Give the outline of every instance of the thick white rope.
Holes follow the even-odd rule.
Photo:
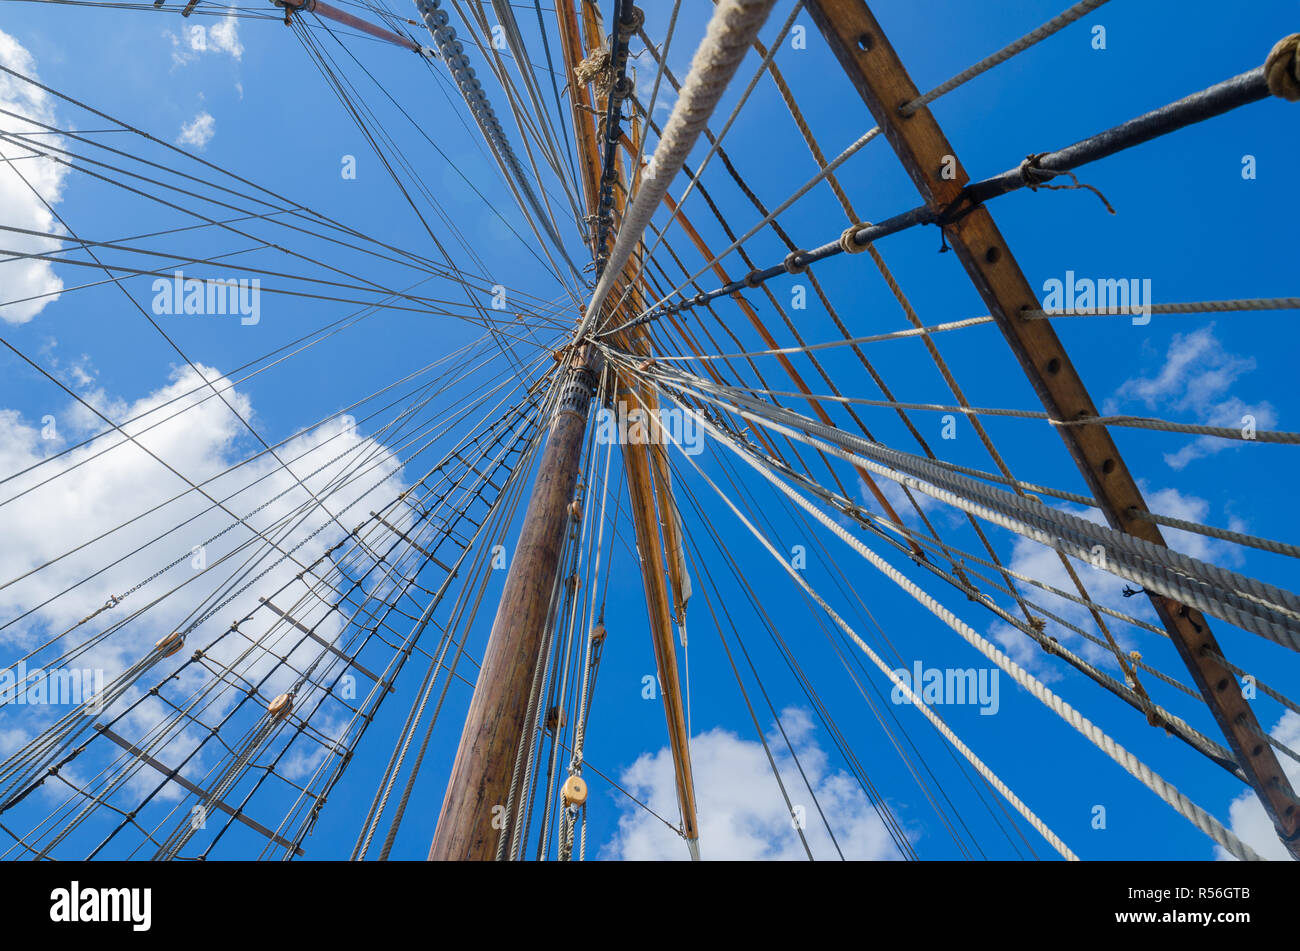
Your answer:
[[[771,10],[776,0],[722,0],[714,10],[705,37],[698,48],[671,115],[664,128],[652,159],[641,177],[641,184],[631,205],[626,211],[608,260],[578,331],[579,340],[589,333],[614,285],[667,192],[669,185],[678,173]]]
[[[1242,860],[1260,860],[1260,856],[1211,815],[1197,805],[998,649],[820,509],[782,481],[765,466],[734,446],[731,439],[690,409],[683,407],[711,434],[868,561],[1022,686],[1229,853]],[[813,596],[817,597],[799,575],[723,495],[724,500],[796,580]],[[897,685],[902,683],[821,599],[817,598],[821,605]]]
[[[933,724],[936,729],[1007,802],[1063,857],[1070,861],[1079,861],[1078,856],[968,747],[956,735],[947,725],[895,672],[807,582],[785,559],[689,455],[682,455],[762,545],[803,589],[854,642],[906,698]],[[717,437],[717,431],[699,416],[687,409],[693,415]],[[665,430],[667,437],[681,448],[674,436]],[[744,453],[739,455],[749,461]]]
[[[739,414],[833,454],[1022,535],[1088,560],[1094,544],[1103,543],[1106,553],[1105,570],[1299,651],[1300,598],[1285,590],[1132,536],[955,474],[924,459],[877,444],[786,410],[730,391],[728,397]],[[713,388],[697,382],[698,390],[685,386],[686,391],[714,403],[719,400],[698,391]],[[775,421],[784,420],[792,430]]]

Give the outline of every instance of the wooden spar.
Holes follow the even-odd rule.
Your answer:
[[[683,821],[682,832],[694,857],[698,858],[697,846],[698,836],[693,779],[683,701],[672,630],[672,613],[664,571],[664,552],[659,532],[650,464],[651,447],[628,440],[624,441],[622,452],[645,591],[651,636],[660,684],[675,772],[678,799]],[[642,384],[634,384],[631,388],[619,387],[619,398],[633,407],[648,408],[653,417],[657,409],[656,395]],[[661,507],[673,505],[671,497],[663,497]],[[654,430],[651,422],[646,430]]]
[[[602,360],[593,347],[583,347],[573,352],[537,474],[476,683],[429,854],[429,860],[494,860],[501,837],[509,841],[527,798],[523,789],[516,790],[514,815],[506,814],[518,750],[528,739],[527,713],[550,611],[550,597],[558,570],[578,474],[589,409]]]
[[[276,5],[286,9],[286,23],[289,12],[313,12],[320,16],[350,27],[358,31],[426,56],[435,56],[434,52],[405,36],[374,25],[340,9],[334,7],[322,0],[275,0]],[[406,20],[413,25],[418,25],[410,20]]]
[[[603,26],[603,19],[599,10],[593,0],[581,0],[582,10],[582,18],[587,51],[593,52],[601,48],[605,41],[605,32]],[[604,112],[603,102],[596,105]]]
[[[684,648],[686,636],[686,606],[690,596],[690,584],[685,563],[685,543],[678,509],[676,505],[666,447],[662,439],[651,442],[651,456],[653,483],[656,496],[660,500],[659,511],[660,529],[664,544],[675,615]],[[629,119],[633,137],[622,136],[621,141],[630,156],[632,167],[632,183],[627,195],[634,195],[640,184],[644,163],[641,159],[644,132],[648,125],[643,128],[635,114]],[[634,352],[650,353],[648,338],[643,327],[636,336],[641,339],[630,341]],[[643,280],[631,290],[635,312],[639,312],[645,307],[642,292]],[[637,254],[637,268],[643,267],[642,254]],[[644,243],[639,250],[644,252]]]
[[[644,445],[629,439],[623,441],[623,458],[643,579],[652,640],[674,766],[679,806],[682,814],[682,832],[693,859],[698,859],[698,827],[688,733],[672,628],[675,606],[677,620],[683,627],[687,583],[678,561],[682,543],[676,520],[676,504],[667,475],[667,459],[658,422],[659,398],[654,389],[639,382],[628,381],[619,375],[618,399],[630,410],[639,408],[647,413],[646,433],[650,438]],[[630,352],[650,353],[644,337],[629,341]],[[671,603],[664,573],[666,563],[674,594]],[[656,513],[656,488],[658,492],[658,517]]]
[[[579,29],[575,11],[571,2],[557,2],[556,14],[559,25],[562,60],[566,66],[564,74],[571,108],[581,182],[588,216],[594,214],[597,207],[599,173],[593,153],[596,132],[589,93],[585,85],[577,82],[573,77],[573,67],[582,60]],[[586,235],[594,257],[594,223],[588,223]]]
[[[920,94],[864,0],[809,0],[807,9],[925,200],[935,211],[950,206],[969,179],[959,161],[955,177],[944,178],[941,170],[951,165],[956,155],[928,107],[903,118],[898,108]],[[1048,413],[1055,419],[1081,419],[1098,413],[1049,321],[1023,319],[1020,312],[1041,306],[985,205],[978,205],[944,227],[944,233],[1004,335]],[[1300,859],[1300,805],[1202,614],[1167,597],[1149,594],[1156,611],[1230,745],[1234,755],[1291,855]],[[1056,426],[1111,526],[1162,547],[1165,543],[1157,524],[1134,516],[1148,509],[1106,426]]]
[[[682,831],[692,859],[698,860],[698,829],[692,769],[682,691],[672,630],[673,603],[681,604],[685,588],[676,585],[671,602],[664,575],[665,559],[675,582],[678,576],[672,555],[679,555],[680,538],[670,539],[667,554],[663,544],[670,536],[661,536],[657,513],[677,510],[670,488],[660,483],[659,503],[656,507],[656,482],[652,458],[666,466],[662,433],[658,427],[658,392],[642,383],[629,381],[619,374],[618,394],[628,413],[637,408],[647,413],[647,444],[621,439],[624,465],[646,599],[650,631],[673,762],[678,801],[682,816]],[[616,189],[615,212],[619,220],[625,215],[629,188]],[[639,149],[632,149],[632,180],[639,178]],[[627,342],[648,355],[649,349],[643,337]],[[625,267],[624,282],[640,256],[633,256]],[[623,163],[615,162],[618,179],[623,180]],[[633,293],[633,308],[639,308],[640,299]]]

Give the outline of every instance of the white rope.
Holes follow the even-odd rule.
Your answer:
[[[703,426],[748,464],[861,555],[1022,686],[1229,853],[1242,860],[1260,860],[1260,856],[1219,822],[1085,717],[898,571],[824,512],[778,478],[765,466],[734,447],[731,440],[689,408],[683,407],[687,413],[695,416]],[[906,687],[819,597],[822,606],[896,684]],[[723,495],[724,500],[796,580],[816,598],[815,593]]]
[[[1096,544],[1105,547],[1104,570],[1300,652],[1296,621],[1300,618],[1300,599],[1284,590],[1135,537],[954,474],[922,458],[885,447],[780,408],[733,394],[731,401],[751,408],[733,408],[739,415],[800,440],[997,525],[1089,562]],[[688,388],[691,394],[716,403],[718,399]],[[781,426],[776,419],[786,420],[790,426]]]
[[[720,497],[736,516],[796,582],[859,647],[877,667],[935,727],[940,733],[994,789],[998,791],[1057,852],[1069,861],[1079,861],[1078,857],[970,748],[966,746],[938,715],[932,710],[856,632],[807,582],[785,559],[745,516],[732,501],[695,462],[690,456],[683,453],[683,457]],[[686,409],[716,435],[717,431],[691,410]],[[678,442],[671,432],[664,431],[674,445]]]
[[[722,0],[714,10],[705,36],[697,50],[673,111],[663,130],[654,154],[641,179],[641,185],[631,205],[626,211],[607,263],[578,330],[578,340],[589,333],[608,296],[676,175],[681,168],[775,2],[771,0]]]
[[[885,333],[844,339],[808,345],[730,354],[714,354],[682,356],[655,356],[656,362],[735,360],[770,355],[783,355],[804,353],[827,349],[920,336],[981,325],[993,322],[993,318],[988,315],[937,324],[926,327],[917,327]]]

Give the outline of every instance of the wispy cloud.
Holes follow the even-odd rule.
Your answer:
[[[244,48],[239,36],[237,20],[232,14],[212,25],[195,24],[184,27],[182,31],[166,34],[172,45],[172,68],[184,67],[196,61],[204,54],[228,55],[237,61],[242,59]]]
[[[1122,412],[1124,406],[1139,403],[1150,411],[1192,414],[1196,423],[1239,429],[1247,425],[1247,417],[1253,417],[1255,428],[1271,428],[1277,424],[1277,414],[1269,402],[1249,402],[1229,391],[1238,380],[1255,369],[1255,359],[1232,354],[1214,334],[1214,323],[1190,333],[1174,335],[1162,367],[1154,376],[1132,378],[1121,385],[1105,406],[1108,413]],[[1172,469],[1182,470],[1193,461],[1241,445],[1233,441],[1203,435],[1162,458]]]
[[[19,144],[0,143],[0,219],[15,227],[50,234],[63,232],[51,208],[60,201],[66,167],[41,156]],[[0,319],[18,325],[31,320],[57,298],[65,285],[46,260],[18,259],[0,263]],[[37,133],[30,141],[46,146],[61,144],[58,137],[47,135],[37,123],[58,126],[52,97],[39,88],[9,74],[0,74],[0,108],[13,115],[0,116],[0,128],[14,137]],[[35,80],[37,64],[29,52],[13,37],[0,30],[0,64]],[[49,253],[63,246],[57,239],[12,232],[5,238],[13,250],[23,253]]]
[[[196,115],[192,121],[183,125],[177,140],[178,145],[192,146],[202,151],[215,135],[215,121],[213,116],[205,111]]]

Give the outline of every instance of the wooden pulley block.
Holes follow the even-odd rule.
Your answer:
[[[174,632],[156,642],[155,649],[159,651],[161,657],[168,657],[173,655],[179,651],[184,645],[184,636],[179,632]]]
[[[566,806],[581,806],[585,804],[588,794],[587,785],[581,776],[571,775],[566,780],[562,787],[562,800]]]
[[[545,724],[545,729],[548,734],[554,735],[558,729],[563,729],[567,724],[567,716],[565,711],[556,706],[552,706],[547,712]]]

